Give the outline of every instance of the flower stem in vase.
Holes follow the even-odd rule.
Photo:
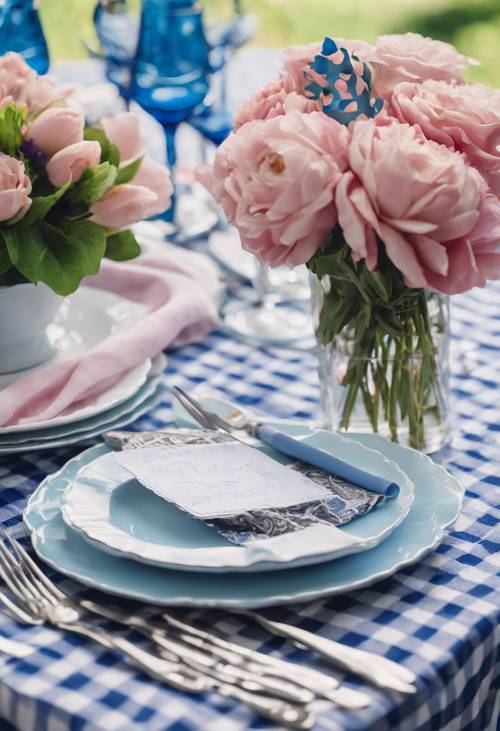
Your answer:
[[[367,431],[380,434],[418,449],[433,448],[442,438],[446,424],[446,399],[443,392],[447,386],[447,299],[439,295],[405,285],[399,272],[380,250],[378,271],[371,273],[363,262],[354,262],[338,229],[329,243],[314,257],[309,266],[321,288],[320,307],[316,317],[316,327],[321,359],[330,350],[331,371],[322,367],[321,372],[327,375],[327,383],[322,383],[322,390],[334,389],[335,393],[323,397],[324,404],[333,404],[335,414],[326,414],[327,424],[345,431]]]

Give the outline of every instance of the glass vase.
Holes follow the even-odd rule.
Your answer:
[[[341,313],[344,305],[342,298],[343,289],[333,277],[326,275],[319,278],[314,273],[311,277],[313,296],[313,315],[318,344],[321,403],[325,427],[347,433],[377,433],[403,445],[430,453],[442,448],[447,436],[449,392],[449,297],[424,290],[408,290],[410,297],[401,297],[401,306],[392,308],[390,326],[379,317],[363,323],[364,302],[360,298],[358,314],[343,326],[328,330],[328,320],[332,312]]]

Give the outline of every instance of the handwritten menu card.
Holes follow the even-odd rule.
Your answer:
[[[271,508],[281,508],[331,498],[330,492],[307,477],[282,465],[253,448],[235,442],[205,445],[152,447],[122,452],[116,455],[117,462],[135,477],[142,485],[168,501],[175,503],[178,507],[200,519],[230,516],[249,511]]]

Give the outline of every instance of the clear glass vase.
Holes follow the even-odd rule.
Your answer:
[[[430,453],[439,450],[446,441],[448,426],[449,380],[449,297],[419,289],[420,294],[411,300],[403,300],[400,309],[392,313],[390,327],[380,319],[371,321],[369,327],[364,329],[361,336],[359,332],[363,302],[359,301],[359,317],[352,319],[335,334],[330,336],[325,325],[331,311],[342,312],[341,289],[337,290],[335,278],[328,276],[319,277],[311,275],[313,298],[313,314],[319,352],[319,369],[322,409],[325,427],[343,432],[377,433],[403,445],[408,446]]]

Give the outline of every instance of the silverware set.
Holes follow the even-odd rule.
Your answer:
[[[161,619],[147,619],[139,614],[126,612],[121,608],[69,597],[51,581],[15,538],[5,531],[0,542],[0,575],[8,591],[0,591],[0,603],[16,620],[29,625],[47,624],[81,635],[123,655],[125,659],[155,680],[189,693],[203,693],[213,691],[244,703],[260,715],[287,728],[309,729],[316,723],[312,704],[315,698],[321,698],[346,709],[354,710],[366,707],[371,700],[367,694],[342,686],[334,676],[250,649],[185,621],[164,610],[158,610]],[[406,693],[415,693],[415,676],[407,669],[387,659],[331,641],[291,625],[272,621],[254,612],[243,612],[273,634],[285,637],[302,647],[308,647],[330,662],[359,676],[380,687]],[[124,628],[137,631],[148,641],[148,648],[123,637]],[[19,658],[13,643],[10,649],[0,641],[0,651]],[[104,618],[122,627],[112,631],[101,623]]]

